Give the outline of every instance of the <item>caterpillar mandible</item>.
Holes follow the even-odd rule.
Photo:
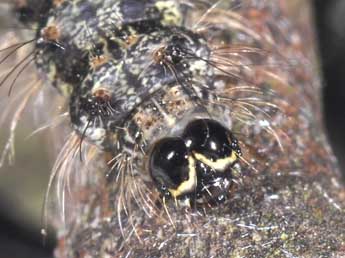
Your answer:
[[[318,93],[320,85],[314,70],[313,49],[309,49],[310,35],[301,36],[302,25],[288,19],[291,6],[283,1],[123,0],[28,0],[15,2],[14,9],[21,25],[31,29],[31,37],[2,48],[1,64],[23,47],[30,50],[3,76],[0,85],[8,87],[10,96],[19,77],[31,65],[38,71],[34,83],[28,85],[11,129],[14,134],[18,119],[28,100],[41,90],[50,89],[62,107],[57,117],[67,124],[69,132],[54,165],[45,199],[43,234],[47,234],[47,218],[59,229],[56,257],[287,257],[341,254],[344,224],[342,204],[344,189],[338,181],[336,164],[320,125],[320,109]],[[6,157],[11,148],[11,136],[2,157]],[[56,204],[55,210],[48,210],[51,203]],[[316,208],[322,215],[314,216]],[[320,235],[326,238],[319,243]]]

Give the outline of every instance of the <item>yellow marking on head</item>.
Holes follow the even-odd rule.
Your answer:
[[[228,166],[233,164],[238,158],[238,157],[235,151],[232,151],[231,155],[232,156],[221,159],[217,159],[216,161],[213,161],[202,154],[194,152],[193,153],[194,157],[199,161],[216,170],[220,171],[224,171]]]
[[[168,189],[171,194],[174,198],[176,198],[181,195],[195,189],[197,184],[197,176],[196,172],[195,161],[193,157],[191,156],[189,157],[188,158],[189,164],[188,169],[189,167],[188,176],[188,180],[185,181],[180,184],[177,188],[178,189]]]

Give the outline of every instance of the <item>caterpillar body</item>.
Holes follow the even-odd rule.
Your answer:
[[[312,257],[316,254],[340,254],[344,223],[342,219],[343,209],[339,202],[344,189],[339,186],[336,166],[320,126],[320,116],[311,114],[320,108],[317,93],[321,87],[312,67],[312,50],[308,47],[294,23],[287,20],[289,6],[278,1],[126,0],[63,0],[57,1],[25,0],[14,4],[20,23],[34,29],[33,38],[2,49],[8,56],[25,47],[32,48],[16,66],[4,75],[1,85],[9,83],[10,93],[19,75],[29,66],[33,65],[37,71],[37,83],[29,86],[26,96],[32,97],[40,90],[46,88],[54,89],[55,99],[61,99],[64,110],[61,115],[71,130],[53,168],[45,200],[44,235],[48,217],[60,231],[56,257]],[[335,224],[321,222],[309,211],[317,207],[321,210],[325,221],[335,218]],[[327,232],[327,238],[320,244],[318,235],[300,234],[310,231]],[[51,203],[56,204],[55,210],[48,211]],[[56,200],[50,195],[55,187]],[[301,227],[302,222],[307,224],[305,231]],[[6,146],[4,154],[11,148]],[[9,79],[15,73],[15,79]]]

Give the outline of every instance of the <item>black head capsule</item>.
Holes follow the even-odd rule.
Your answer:
[[[151,154],[150,163],[149,162],[151,175],[158,187],[164,195],[171,196],[175,198],[193,192],[196,187],[197,181],[194,160],[188,155],[188,151],[183,140],[179,138],[164,138],[156,144]]]
[[[189,198],[192,203],[205,203],[213,205],[218,204],[226,200],[229,194],[233,176],[232,173],[233,165],[237,162],[238,157],[241,153],[237,141],[229,130],[216,121],[209,119],[200,119],[190,122],[180,136],[176,138],[164,138],[157,142],[154,147],[150,157],[150,173],[159,190],[166,196],[171,196],[176,199]]]
[[[241,153],[238,146],[238,142],[229,130],[216,121],[209,119],[200,119],[192,122],[187,126],[183,133],[182,137],[185,141],[187,147],[196,159],[216,170],[223,171],[235,162]]]

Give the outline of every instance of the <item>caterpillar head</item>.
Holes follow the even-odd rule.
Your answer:
[[[232,182],[234,165],[235,165],[241,153],[237,140],[229,130],[216,121],[209,119],[199,119],[190,122],[179,136],[164,138],[155,143],[149,159],[149,166],[150,174],[163,195],[177,199],[184,199],[193,204],[202,203],[214,204],[223,202],[227,199]]]

